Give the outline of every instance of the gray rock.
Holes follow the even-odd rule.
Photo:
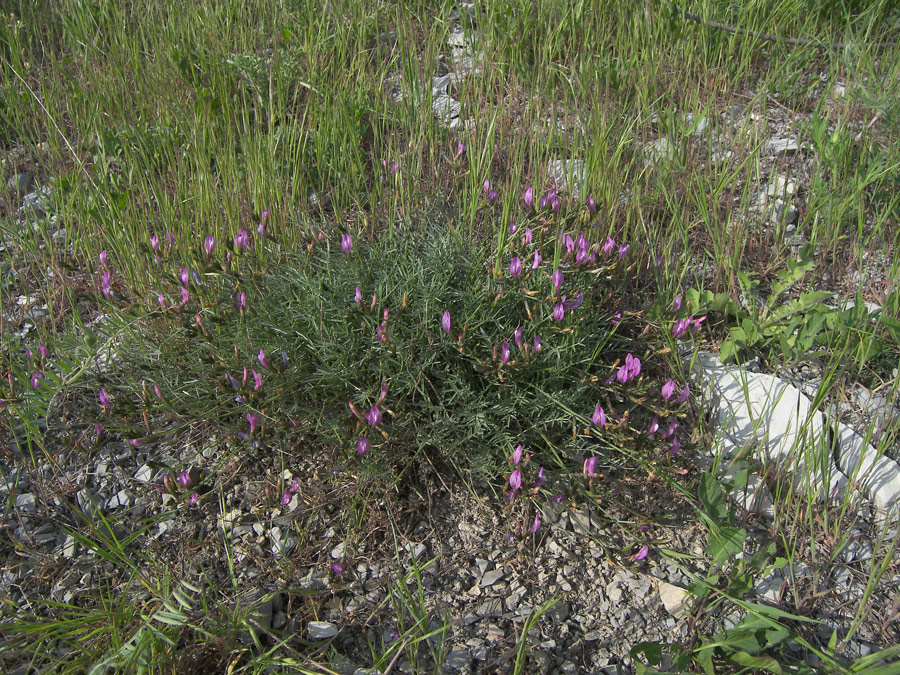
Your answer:
[[[772,156],[781,154],[788,155],[794,154],[800,147],[797,138],[773,138],[765,145],[769,155]]]
[[[861,534],[857,532],[851,535],[853,538],[849,540],[841,550],[841,555],[844,561],[848,564],[854,562],[862,562],[870,559],[874,553],[874,549],[872,543],[866,540],[859,538]]]
[[[547,169],[549,177],[558,187],[570,191],[574,198],[578,199],[580,192],[580,186],[586,182],[586,172],[584,160],[578,159],[569,159],[565,160],[549,160]]]
[[[498,581],[503,578],[504,574],[503,570],[493,570],[485,573],[482,577],[480,584],[483,587],[489,587],[493,585]]]
[[[338,628],[334,623],[322,621],[312,621],[308,623],[307,628],[309,638],[317,640],[334,638],[338,633]]]
[[[108,508],[113,509],[124,507],[130,506],[131,500],[130,496],[126,490],[120,490],[109,499],[107,503]]]
[[[671,142],[666,137],[662,137],[645,146],[643,151],[647,162],[651,164],[656,164],[669,162],[673,160],[675,155],[675,149]]]
[[[16,507],[22,514],[34,513],[36,510],[36,503],[34,495],[30,493],[24,493],[16,496]]]
[[[445,667],[454,671],[462,670],[464,668],[472,661],[472,656],[468,650],[461,646],[456,646],[450,651],[445,660],[444,665]]]
[[[491,598],[482,603],[476,612],[482,617],[500,617],[503,613],[503,604],[501,599],[497,598]]]
[[[796,182],[787,176],[779,174],[774,174],[766,188],[765,195],[771,198],[790,199],[797,193],[797,186]]]
[[[20,212],[35,219],[41,219],[47,215],[52,209],[52,202],[50,196],[50,189],[47,187],[43,187],[25,195]]]
[[[29,173],[15,173],[7,182],[7,189],[15,192],[20,196],[26,194],[32,183],[33,178]]]
[[[77,551],[77,544],[75,538],[71,535],[66,535],[63,545],[62,550],[62,554],[64,558],[68,559],[72,559],[75,555]]]
[[[153,469],[149,465],[143,464],[134,475],[134,479],[140,482],[148,483],[148,482],[152,481],[154,473]]]

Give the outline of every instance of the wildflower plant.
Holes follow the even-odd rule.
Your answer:
[[[619,311],[640,261],[629,259],[627,243],[619,242],[592,216],[590,206],[569,209],[554,191],[524,201],[514,227],[498,227],[501,238],[461,240],[445,229],[423,222],[400,237],[323,236],[310,226],[304,248],[288,250],[272,227],[255,243],[261,256],[237,255],[250,244],[249,228],[242,227],[223,253],[207,235],[196,238],[187,261],[162,260],[159,282],[170,296],[189,290],[181,305],[156,309],[150,316],[150,330],[164,333],[187,361],[205,364],[201,372],[169,371],[171,396],[131,396],[146,413],[142,424],[106,419],[125,438],[152,438],[177,426],[200,400],[211,413],[205,417],[235,443],[258,449],[273,446],[291,451],[300,436],[340,449],[336,463],[348,461],[384,475],[401,472],[418,453],[437,453],[463,473],[493,484],[508,449],[523,444],[537,460],[541,477],[509,473],[505,490],[521,495],[523,485],[546,501],[560,492],[594,499],[606,489],[600,477],[609,466],[625,471],[651,459],[670,458],[674,435],[648,433],[689,411],[685,387],[671,392],[658,350],[638,316]],[[140,358],[142,336],[136,336],[122,376],[134,382],[159,377],[159,363]],[[116,417],[109,398],[99,395],[97,417]],[[588,457],[596,478],[579,480]],[[533,525],[536,512],[529,512],[526,532]],[[552,494],[542,483],[554,476]]]

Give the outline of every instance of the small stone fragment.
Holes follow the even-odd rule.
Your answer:
[[[334,624],[330,622],[318,621],[312,621],[308,623],[307,629],[309,638],[318,640],[323,639],[329,639],[336,636],[338,633],[338,627]]]

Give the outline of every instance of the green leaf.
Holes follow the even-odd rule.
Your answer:
[[[720,349],[720,358],[723,363],[728,363],[736,359],[737,349],[734,342],[729,339],[724,341]]]
[[[699,486],[698,497],[703,505],[704,509],[711,519],[716,520],[722,520],[726,518],[728,514],[728,510],[724,505],[724,489],[716,478],[708,473],[704,473],[701,477]]]
[[[661,662],[662,656],[662,648],[659,642],[644,642],[636,645],[630,650],[631,659],[634,659],[636,664],[640,662],[635,658],[639,655],[643,655],[651,666],[656,666]]]
[[[741,551],[746,537],[746,531],[742,528],[727,526],[711,533],[710,541],[706,548],[706,553],[713,558],[715,564],[720,564]]]
[[[783,671],[779,663],[773,657],[763,656],[754,656],[743,651],[739,651],[727,656],[728,660],[738,665],[748,667],[759,668],[778,675],[781,675]]]
[[[747,346],[747,337],[745,332],[742,328],[738,327],[732,327],[730,330],[730,335],[731,339],[739,349]]]

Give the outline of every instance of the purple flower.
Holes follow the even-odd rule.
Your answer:
[[[647,431],[647,435],[653,435],[658,430],[659,426],[657,417],[654,417]]]
[[[387,338],[387,326],[382,323],[377,327],[376,332],[376,337],[377,341],[382,343],[386,342]]]
[[[488,194],[491,189],[491,185],[490,180],[486,178],[483,184],[483,193]]]
[[[539,489],[546,480],[544,473],[544,468],[542,465],[539,469],[537,476],[535,480],[535,487]]]
[[[192,481],[189,470],[182,470],[179,474],[176,480],[177,484],[182,487],[187,487],[192,485]]]
[[[649,552],[649,545],[645,545],[640,548],[640,550],[629,558],[633,561],[638,561],[642,560],[646,558]]]
[[[181,304],[183,305],[187,303],[190,299],[189,292],[184,286],[180,286],[181,296]]]
[[[550,202],[551,211],[558,212],[561,206],[561,200],[557,196],[553,196]]]
[[[523,449],[523,445],[519,444],[514,451],[511,458],[514,465],[518,465],[521,460]]]
[[[292,492],[288,489],[284,490],[284,491],[280,502],[282,506],[286,506],[290,503],[292,496]]]
[[[619,383],[624,384],[628,382],[630,378],[628,366],[622,365],[618,370],[616,375],[616,379]]]
[[[669,380],[662,386],[661,391],[661,395],[665,400],[669,400],[673,394],[675,385],[674,381]]]
[[[492,189],[487,192],[487,198],[488,202],[492,204],[496,202],[499,198],[499,194],[496,189]]]
[[[564,305],[561,301],[555,305],[552,316],[555,322],[559,322],[564,319],[565,311]]]
[[[592,197],[588,197],[587,202],[587,206],[589,211],[592,215],[597,213],[597,209],[596,202]]]
[[[44,376],[42,372],[38,371],[34,371],[30,379],[30,384],[32,388],[41,388],[42,384],[42,380]]]
[[[515,221],[510,221],[509,226],[509,233],[510,235],[514,235],[516,233],[517,229],[517,225]]]
[[[524,235],[524,242],[527,246],[531,244],[533,239],[533,234],[530,228],[526,227]]]
[[[509,478],[509,484],[513,491],[517,491],[520,489],[522,481],[522,475],[519,469],[515,469],[511,474]]]
[[[596,468],[598,461],[598,456],[592,456],[587,458],[586,458],[584,462],[583,473],[586,477],[593,478],[596,473]]]
[[[240,248],[249,249],[250,245],[249,234],[246,229],[239,229],[238,233],[234,236],[234,243],[236,248]]]
[[[108,408],[110,404],[110,398],[105,390],[101,389],[98,394],[98,400],[101,405],[104,409],[104,410]]]
[[[352,251],[353,244],[352,239],[349,234],[344,234],[341,239],[341,248],[345,253],[349,255]]]
[[[542,346],[543,346],[540,337],[536,334],[533,343],[533,351],[537,352],[541,350]]]
[[[618,255],[620,259],[624,259],[631,245],[627,244],[623,244],[619,246],[618,251]]]
[[[511,276],[515,278],[520,276],[522,271],[522,263],[519,257],[514,257],[511,261],[509,267],[509,271]]]
[[[112,292],[111,285],[111,272],[108,270],[104,270],[102,274],[101,285],[101,291],[104,297],[110,297]]]
[[[529,207],[533,207],[533,189],[530,187],[525,190],[523,197],[525,204]]]
[[[445,332],[450,333],[451,329],[451,317],[449,311],[445,311],[442,316],[441,323],[442,328]]]
[[[680,297],[680,295],[676,295],[673,300],[673,311],[677,312],[681,307],[682,305],[682,301]]]
[[[354,299],[357,304],[361,304],[362,302],[362,295],[359,286],[355,287],[355,292]]]
[[[641,373],[641,364],[640,360],[629,353],[626,357],[625,364],[628,369],[629,375],[629,379],[632,379]]]
[[[149,238],[151,248],[155,254],[159,251],[159,240],[158,236],[154,234]]]
[[[244,312],[249,309],[249,305],[246,296],[245,292],[242,291],[237,294],[236,301],[237,308],[240,312]]]
[[[679,396],[676,400],[676,404],[681,404],[688,400],[690,396],[690,389],[689,384],[686,384],[684,388]]]
[[[539,266],[541,262],[541,257],[538,250],[534,250],[534,257],[531,269],[536,270]]]
[[[153,389],[154,389],[154,393],[158,399],[163,399],[163,396],[160,388],[158,384],[154,384]]]
[[[339,561],[334,561],[336,562],[332,562],[331,567],[332,572],[335,576],[339,576],[345,572],[347,568],[347,564]]]
[[[264,350],[261,348],[258,354],[258,361],[264,368],[271,369],[271,366],[266,357]]]
[[[107,252],[105,249],[100,252],[98,257],[99,261],[102,266],[106,266],[107,262]]]
[[[49,354],[48,348],[43,344],[42,343],[38,345],[38,350],[42,359],[47,359]]]
[[[677,422],[673,420],[669,424],[666,431],[663,435],[663,438],[668,438],[672,436],[675,432],[677,428]]]
[[[103,429],[103,425],[97,422],[95,422],[91,424],[94,428],[96,435],[98,436],[102,433]]]
[[[198,493],[194,492],[191,496],[189,500],[189,506],[193,506],[197,504],[199,500],[199,496]]]
[[[510,359],[511,353],[510,347],[506,341],[503,341],[501,345],[501,365],[504,365],[508,363]]]
[[[167,304],[164,294],[161,292],[159,292],[157,299],[160,306],[164,309],[166,308]]]
[[[692,323],[692,319],[688,318],[689,319],[682,319],[675,321],[672,331],[674,338],[679,338],[688,330]]]
[[[204,249],[207,255],[211,255],[215,247],[215,237],[212,235],[208,235],[204,241]]]
[[[188,286],[190,283],[190,274],[188,268],[183,267],[180,272],[179,278],[183,286]]]
[[[254,382],[254,390],[259,390],[262,386],[262,376],[254,370],[250,370],[253,376]]]
[[[598,405],[596,407],[592,417],[592,423],[596,426],[601,427],[605,427],[606,423],[606,416],[603,408]]]
[[[230,373],[226,371],[226,375],[229,382],[233,388],[238,389],[239,389],[241,385],[240,384]]]
[[[176,242],[175,234],[169,229],[167,229],[165,234],[167,242],[170,247],[174,246]]]
[[[563,502],[565,498],[562,492],[557,492],[553,497],[551,501],[554,503],[561,503]]]
[[[368,421],[370,425],[375,426],[380,424],[382,420],[382,415],[380,411],[377,406],[372,406],[366,414],[365,417],[366,421]]]
[[[588,260],[589,256],[589,252],[587,248],[579,247],[577,250],[575,260],[576,264],[581,265],[585,264]]]
[[[691,324],[692,324],[690,328],[693,335],[696,335],[702,327],[702,322],[706,320],[707,316],[704,316],[699,318],[695,318],[691,320]]]
[[[529,529],[529,533],[534,534],[539,528],[541,524],[541,521],[538,513],[535,513],[535,517],[532,525]]]
[[[616,247],[615,242],[609,235],[603,245],[602,249],[605,254],[609,255],[613,253]]]
[[[622,316],[620,312],[616,312],[611,320],[610,320],[612,325],[616,327],[620,324]]]
[[[673,456],[679,452],[680,448],[680,443],[677,436],[673,437],[672,445],[668,453]]]
[[[465,147],[463,143],[461,141],[457,141],[457,145],[456,149],[455,158],[459,158],[464,152],[465,151]]]
[[[287,366],[289,359],[286,351],[282,350],[281,355],[282,366],[282,370],[284,370]]]
[[[368,438],[365,436],[359,436],[357,444],[357,455],[362,456],[369,452],[371,447]]]
[[[583,293],[579,293],[574,299],[569,301],[565,303],[565,308],[569,310],[573,310],[578,308],[582,304],[583,298]]]
[[[514,333],[514,341],[517,347],[521,348],[523,343],[523,326],[518,326]]]
[[[250,432],[251,436],[254,434],[257,427],[260,423],[260,419],[258,415],[249,412],[245,414],[250,426]]]
[[[562,272],[559,268],[556,268],[551,276],[551,281],[557,294],[559,293],[561,287],[564,282],[564,276]]]
[[[133,439],[129,439],[128,441],[133,447],[138,448],[142,447],[144,446],[146,441],[143,439],[135,438]]]
[[[568,254],[570,254],[574,251],[575,247],[575,242],[569,233],[564,236],[564,245]]]

